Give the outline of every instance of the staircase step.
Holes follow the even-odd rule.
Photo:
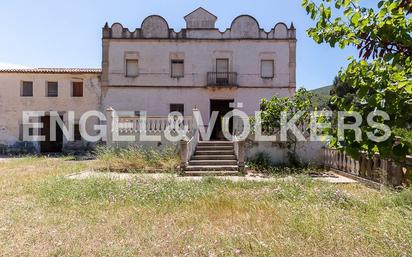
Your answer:
[[[236,156],[234,155],[194,155],[192,158],[192,160],[236,160]]]
[[[221,146],[199,146],[195,149],[202,150],[232,150],[234,149],[233,145],[226,145],[228,146],[223,145]]]
[[[194,166],[203,166],[220,165],[237,165],[237,161],[235,160],[191,160],[189,163],[189,165]]]
[[[233,155],[234,153],[234,151],[232,150],[198,150],[198,148],[195,152],[195,155],[220,155],[218,154],[225,155]]]
[[[233,142],[227,141],[200,141],[199,143],[198,141],[198,146],[222,146],[233,145]]]
[[[239,172],[237,171],[206,171],[194,170],[192,171],[185,171],[184,175],[189,176],[228,176],[239,175]]]
[[[239,169],[240,168],[236,165],[216,165],[200,166],[196,166],[190,165],[185,168],[185,172],[198,171],[238,171]]]

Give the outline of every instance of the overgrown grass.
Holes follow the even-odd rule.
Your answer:
[[[289,166],[276,164],[271,162],[271,159],[268,153],[264,152],[258,152],[254,157],[248,160],[247,165],[250,170],[269,175],[274,176],[294,175],[301,174],[305,174],[320,173],[324,171],[316,167],[311,167],[307,164],[305,165],[301,164],[300,166]]]
[[[205,178],[199,182],[186,182],[174,180],[173,176],[160,180],[152,180],[140,175],[132,181],[117,181],[102,179],[71,180],[63,176],[80,170],[96,167],[97,162],[78,162],[61,159],[36,158],[12,161],[0,165],[0,189],[2,210],[0,214],[0,254],[6,256],[214,256],[401,256],[412,256],[412,190],[378,192],[360,185],[335,185],[315,181],[304,175],[296,175],[291,179],[281,179],[271,182],[232,182],[219,180],[215,178]]]
[[[95,152],[97,159],[99,162],[99,169],[107,171],[120,172],[176,172],[179,162],[177,150],[172,148],[157,149],[145,148],[137,146],[130,146],[126,148],[104,147],[98,147]]]

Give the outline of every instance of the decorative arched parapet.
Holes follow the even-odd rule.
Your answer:
[[[231,25],[231,38],[240,38],[238,39],[245,38],[254,38],[258,39],[260,36],[260,29],[259,24],[255,18],[249,15],[241,15],[234,19]]]
[[[286,24],[281,22],[279,23],[277,23],[274,28],[274,38],[279,39],[284,39],[288,38],[288,29]]]
[[[111,27],[111,37],[114,38],[122,38],[123,36],[123,32],[124,28],[123,28],[122,24],[118,23],[114,23]]]
[[[153,15],[148,17],[142,22],[141,28],[142,32],[142,37],[145,38],[169,38],[169,26],[167,22],[163,17],[157,15]]]

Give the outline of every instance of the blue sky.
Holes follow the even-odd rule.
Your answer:
[[[261,27],[268,31],[278,22],[282,21],[289,24],[293,21],[297,30],[298,45],[297,56],[297,85],[312,89],[331,84],[333,78],[340,68],[347,65],[347,57],[355,54],[353,49],[333,49],[326,45],[318,45],[306,35],[306,30],[313,24],[300,5],[300,0],[207,0],[119,0],[115,1],[101,0],[39,0],[35,1],[23,0],[2,1],[0,8],[0,30],[2,34],[0,42],[0,63],[17,64],[32,67],[101,67],[101,29],[106,21],[110,23],[119,22],[133,30],[141,25],[144,18],[152,14],[158,14],[164,16],[171,27],[178,31],[185,26],[183,17],[198,7],[203,7],[218,16],[217,27],[223,30],[230,26],[233,19],[241,14],[249,14],[257,18]]]

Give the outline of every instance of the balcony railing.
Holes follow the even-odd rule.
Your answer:
[[[207,75],[207,85],[210,86],[218,86],[216,87],[223,86],[237,86],[237,73],[235,72],[208,72]]]

